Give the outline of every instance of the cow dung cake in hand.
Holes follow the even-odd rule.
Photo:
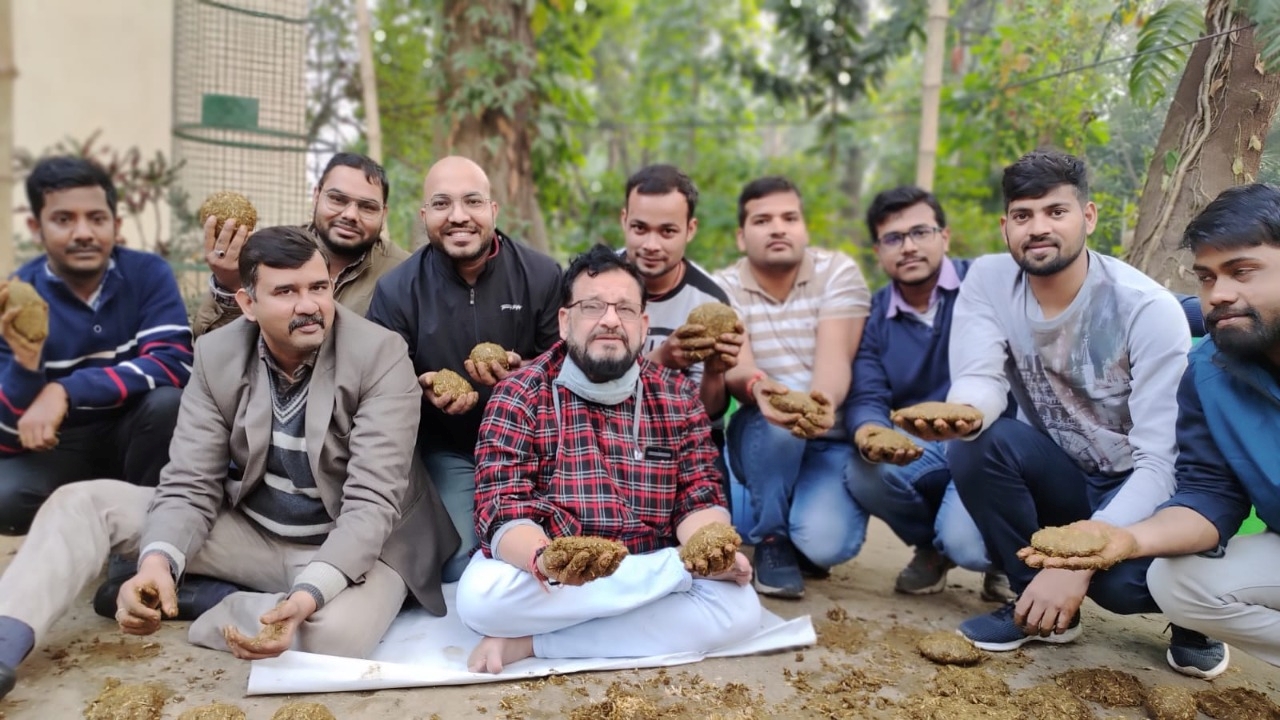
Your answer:
[[[704,526],[695,532],[689,540],[680,549],[679,554],[687,569],[697,574],[706,576],[719,574],[727,571],[733,567],[742,539],[736,530],[728,524],[716,522]]]
[[[469,359],[474,363],[485,363],[499,366],[506,370],[511,369],[507,352],[501,345],[490,342],[483,342],[476,345],[470,352]]]
[[[769,401],[772,406],[782,412],[800,414],[807,417],[821,414],[821,408],[815,399],[808,393],[793,390],[783,394],[777,394],[769,396]]]
[[[14,308],[21,308],[13,323],[14,331],[23,338],[32,343],[43,341],[48,335],[49,322],[48,305],[40,296],[34,286],[20,280],[8,281],[8,299],[4,306],[0,308],[0,315]]]
[[[1099,553],[1107,546],[1107,538],[1099,533],[1064,526],[1044,528],[1035,532],[1031,538],[1031,544],[1034,549],[1046,555],[1063,558],[1091,557]]]
[[[474,391],[473,386],[463,377],[455,371],[448,369],[442,369],[435,374],[432,384],[433,393],[440,397],[450,396],[456,398],[465,395]]]
[[[981,422],[983,418],[982,413],[975,408],[960,404],[933,401],[929,401],[891,412],[891,421],[900,427],[921,420],[931,424],[938,420],[942,420],[949,425],[953,425],[958,422],[964,422],[971,425]]]
[[[700,337],[704,337],[715,341],[723,334],[735,332],[738,320],[738,316],[730,306],[718,302],[709,302],[696,307],[689,313],[685,324],[702,326],[705,330]],[[696,361],[704,361],[715,353],[714,346],[702,349],[698,349],[686,351],[687,356]]]
[[[202,227],[208,217],[212,216],[218,218],[214,231],[215,236],[220,233],[225,222],[229,219],[235,219],[237,228],[246,227],[251,229],[255,227],[258,217],[256,209],[247,197],[237,192],[229,191],[218,191],[208,196],[199,209],[197,216]]]

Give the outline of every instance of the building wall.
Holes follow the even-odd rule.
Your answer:
[[[100,130],[99,142],[121,151],[137,146],[145,160],[162,151],[169,158],[171,149],[173,3],[169,0],[5,0],[11,2],[17,76],[14,91],[14,146],[36,154],[68,137],[81,141]],[[143,217],[141,231],[133,218],[125,216],[121,234],[129,246],[138,247],[158,236],[155,215]],[[27,212],[15,214],[16,239],[30,239],[26,224]],[[169,215],[167,207],[160,214],[159,232],[167,238]],[[27,205],[20,184],[14,198],[15,205]]]

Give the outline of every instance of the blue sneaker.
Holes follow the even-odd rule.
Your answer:
[[[1081,632],[1079,625],[1080,617],[1078,612],[1066,631],[1043,637],[1037,634],[1028,635],[1014,622],[1015,602],[1009,602],[991,613],[971,617],[960,624],[958,632],[969,640],[978,648],[989,651],[1000,652],[1014,650],[1031,641],[1059,644],[1073,642]]]
[[[4,697],[16,686],[16,674],[15,669],[0,661],[0,698]]]
[[[783,536],[769,535],[754,547],[754,572],[753,585],[759,594],[780,598],[793,599],[803,598],[804,593],[804,585],[795,550],[789,539]]]
[[[1197,632],[1170,623],[1171,639],[1166,656],[1167,661],[1171,668],[1184,675],[1205,679],[1211,679],[1223,674],[1229,665],[1229,649],[1227,645]]]

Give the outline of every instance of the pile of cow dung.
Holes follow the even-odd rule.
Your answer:
[[[118,678],[107,678],[102,691],[85,709],[83,715],[86,720],[160,720],[163,707],[171,693],[165,686],[157,683],[135,684],[122,684]]]

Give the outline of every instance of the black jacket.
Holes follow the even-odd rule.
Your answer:
[[[409,355],[417,374],[449,368],[469,379],[463,364],[473,347],[480,342],[494,342],[528,360],[546,351],[560,339],[558,321],[562,273],[554,260],[497,232],[496,249],[473,287],[457,274],[451,259],[428,244],[379,280],[366,317],[400,334],[407,342]],[[472,455],[483,413],[492,389],[473,382],[481,397],[473,409],[461,417],[447,415],[423,399],[418,448],[422,452],[443,449]]]

